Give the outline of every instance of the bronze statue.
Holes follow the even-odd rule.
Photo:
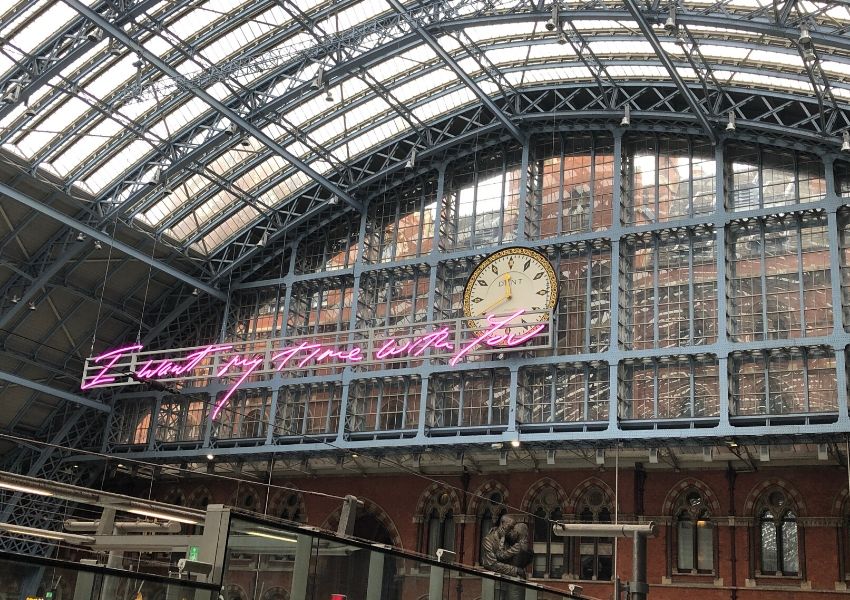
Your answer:
[[[482,549],[481,562],[483,567],[500,574],[518,577],[525,577],[525,568],[521,569],[510,562],[516,553],[506,553],[505,537],[515,527],[515,520],[507,515],[502,515],[498,526],[491,529],[485,537],[482,543]]]

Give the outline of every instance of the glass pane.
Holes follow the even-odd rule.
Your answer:
[[[678,559],[677,564],[679,570],[690,570],[694,569],[693,558],[694,553],[693,548],[694,541],[693,524],[687,520],[680,520],[678,524]]]
[[[777,571],[777,537],[775,524],[771,521],[761,522],[761,571],[767,573],[773,573]]]
[[[697,524],[697,568],[700,570],[705,570],[709,571],[713,570],[713,528],[711,522],[704,520],[699,520]]]
[[[798,536],[798,530],[796,521],[784,521],[782,527],[783,565],[782,571],[785,573],[797,573],[799,569]]]

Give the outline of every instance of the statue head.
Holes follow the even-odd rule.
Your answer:
[[[529,537],[529,531],[528,526],[525,522],[520,522],[515,524],[512,530],[513,535],[515,539],[520,540],[527,540]]]
[[[501,517],[498,529],[503,536],[505,533],[513,528],[516,522],[514,518],[506,514]]]

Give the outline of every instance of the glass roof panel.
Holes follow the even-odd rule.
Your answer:
[[[123,126],[111,118],[104,118],[90,131],[78,135],[74,143],[59,154],[50,157],[50,161],[61,176],[66,176],[80,164],[86,160],[96,151],[107,144],[118,133],[122,130]]]
[[[251,206],[247,206],[230,217],[223,223],[217,227],[203,239],[204,245],[211,252],[239,232],[247,224],[255,220],[260,213]]]
[[[89,174],[85,177],[85,182],[96,194],[101,191],[128,169],[135,164],[140,156],[146,155],[151,152],[152,146],[147,140],[135,140],[106,162],[93,172]]]
[[[510,23],[472,27],[466,28],[465,31],[473,41],[478,42],[484,40],[507,38],[524,38],[533,34],[537,26],[537,23],[529,22],[523,22],[519,23]]]
[[[39,2],[39,6],[50,5],[42,13],[28,22],[21,30],[16,32],[12,37],[6,38],[5,32],[10,29],[4,28],[0,30],[0,34],[9,41],[10,45],[17,47],[21,51],[30,53],[41,45],[45,38],[45,34],[52,34],[60,29],[68,23],[79,16],[73,8],[61,2]],[[91,5],[91,0],[85,3]]]

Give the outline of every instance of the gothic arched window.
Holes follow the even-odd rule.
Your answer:
[[[552,526],[554,521],[563,520],[562,508],[559,504],[557,491],[550,486],[539,490],[531,504],[531,511],[534,516],[534,522],[532,534],[533,548],[532,577],[542,577],[559,578],[563,575],[566,558],[566,549],[565,538],[554,536]]]
[[[501,491],[495,490],[486,495],[486,501],[482,503],[478,517],[478,537],[477,554],[479,565],[482,553],[482,547],[484,539],[491,529],[497,525],[502,516],[506,511],[504,504],[505,499]]]
[[[705,499],[701,493],[693,488],[682,493],[674,511],[676,550],[676,567],[678,571],[714,572],[714,529]]]
[[[757,533],[759,554],[759,566],[761,574],[794,576],[799,574],[800,567],[799,544],[799,535],[796,508],[786,493],[778,488],[765,493],[757,504]]]
[[[613,542],[611,538],[588,537],[580,537],[578,545],[578,574],[580,579],[591,580],[610,580],[613,572]],[[611,503],[606,493],[600,488],[592,485],[583,495],[577,507],[576,513],[582,523],[606,523],[611,522]]]
[[[455,541],[455,520],[453,511],[451,494],[445,490],[439,490],[431,496],[425,508],[423,524],[424,528],[423,543],[424,550],[429,556],[434,556],[439,548],[454,551]]]

